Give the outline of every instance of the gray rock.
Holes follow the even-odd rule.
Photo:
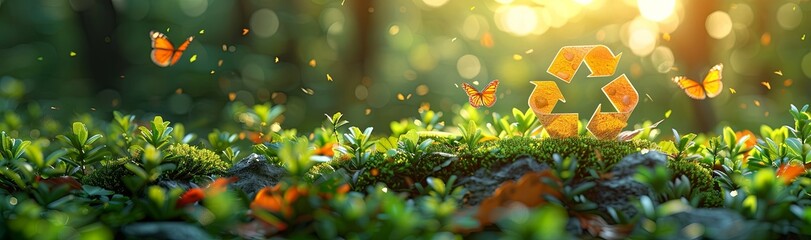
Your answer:
[[[287,173],[285,168],[281,166],[268,163],[268,162],[264,156],[256,154],[252,154],[239,161],[224,174],[228,177],[235,176],[239,179],[230,185],[243,191],[252,199],[259,190],[267,186],[273,186],[279,182]]]
[[[157,185],[165,189],[169,189],[180,188],[184,190],[185,191],[191,188],[196,188],[200,187],[196,184],[192,182],[187,182],[171,180],[161,180],[159,181],[158,181]]]
[[[492,194],[502,183],[508,180],[516,181],[526,173],[540,171],[551,168],[547,164],[537,162],[534,158],[528,157],[522,157],[513,162],[502,167],[496,171],[489,169],[480,169],[474,172],[472,176],[464,177],[460,178],[458,183],[464,187],[469,192],[467,204],[473,206],[477,205]]]
[[[651,168],[666,165],[667,157],[663,153],[656,151],[650,151],[645,154],[640,153],[636,153],[626,156],[612,168],[611,178],[605,180],[597,181],[597,185],[587,192],[587,197],[593,202],[598,203],[598,209],[603,212],[607,211],[608,207],[612,207],[618,211],[630,217],[636,215],[637,211],[631,200],[640,196],[652,194],[652,189],[637,181],[634,177],[637,167],[643,166]]]
[[[671,236],[659,236],[663,239],[695,239],[697,236],[689,234],[700,234],[699,238],[704,239],[751,239],[754,237],[751,231],[759,228],[752,222],[747,220],[738,213],[732,210],[717,208],[719,209],[695,208],[662,217],[657,220],[657,225],[662,224],[666,224],[673,229],[679,230]],[[683,229],[691,225],[692,231],[684,231]],[[637,230],[642,229],[641,226],[637,226]]]
[[[121,227],[121,231],[125,239],[155,239],[176,240],[199,239],[213,239],[210,235],[198,227],[192,224],[181,222],[146,222],[142,223],[136,223]]]

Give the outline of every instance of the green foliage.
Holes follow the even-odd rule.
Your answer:
[[[158,149],[151,145],[148,145],[142,154],[142,162],[129,162],[125,163],[124,167],[132,172],[132,176],[123,176],[124,185],[133,193],[139,192],[140,189],[155,181],[165,172],[175,169],[177,165],[170,163],[164,163],[162,154]]]
[[[82,122],[73,122],[72,132],[66,135],[60,135],[56,138],[68,146],[65,149],[68,153],[61,159],[76,167],[70,172],[75,172],[80,171],[80,174],[86,174],[86,167],[87,165],[96,163],[104,159],[106,152],[104,151],[105,145],[92,145],[103,136],[100,133],[90,136],[86,127]]]
[[[371,148],[375,145],[375,141],[371,141],[371,135],[373,130],[372,126],[362,131],[356,127],[349,127],[349,133],[345,133],[344,136],[346,143],[344,147],[338,149],[338,151],[350,157],[349,166],[352,169],[360,169],[363,164],[371,159],[372,153]]]
[[[35,173],[32,165],[27,160],[22,157],[26,149],[32,142],[12,138],[4,131],[0,133],[0,156],[3,156],[0,160],[0,182],[0,186],[15,186],[22,189],[27,188],[29,183],[33,180]]]
[[[481,129],[478,128],[475,122],[471,120],[467,125],[460,125],[458,126],[461,133],[461,142],[470,149],[476,149],[479,143],[484,137],[482,134]]]
[[[173,128],[169,126],[171,122],[165,121],[164,122],[161,116],[155,116],[151,122],[151,130],[143,126],[138,128],[140,132],[140,136],[142,140],[158,149],[163,149],[169,145],[172,138],[172,134]]]
[[[160,151],[150,145],[142,155],[135,158],[123,158],[111,161],[103,162],[101,167],[81,180],[84,184],[97,186],[120,193],[135,193],[138,189],[160,179],[183,181],[200,181],[214,175],[222,175],[231,165],[211,151],[184,144],[172,144],[164,151]],[[130,180],[121,181],[122,177]]]

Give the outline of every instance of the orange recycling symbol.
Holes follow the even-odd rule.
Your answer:
[[[622,74],[601,88],[602,92],[608,97],[616,112],[604,112],[599,104],[587,125],[587,130],[599,139],[608,139],[615,138],[627,124],[629,117],[639,101],[638,93],[626,76]],[[608,77],[613,76],[622,53],[615,56],[610,49],[603,45],[591,45],[587,46],[567,46],[560,49],[547,72],[569,84],[583,61],[592,73],[587,77]],[[578,113],[552,113],[557,101],[566,102],[564,97],[555,81],[530,81],[535,87],[528,100],[529,105],[550,136],[558,138],[577,136],[579,117]]]

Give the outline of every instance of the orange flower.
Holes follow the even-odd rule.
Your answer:
[[[745,164],[748,162],[748,158],[750,150],[755,146],[757,142],[757,138],[756,137],[751,131],[747,130],[743,130],[743,131],[736,132],[736,141],[740,141],[744,136],[748,136],[747,140],[745,141],[744,142],[744,149],[741,149],[744,151],[742,163]]]
[[[793,181],[799,176],[805,173],[806,169],[802,165],[796,164],[782,164],[778,169],[777,173],[777,177],[784,181],[785,184],[789,184]]]
[[[177,200],[176,204],[176,208],[181,208],[193,203],[194,203],[203,199],[205,195],[203,189],[199,188],[192,188],[187,191]]]
[[[218,194],[224,192],[228,185],[229,184],[237,181],[239,179],[236,177],[232,177],[226,178],[222,177],[217,179],[208,186],[207,189],[210,194]]]
[[[327,143],[323,146],[314,150],[313,154],[318,155],[333,157],[334,156],[334,152],[333,150],[335,143],[333,142],[329,142],[331,143]]]
[[[266,187],[260,190],[257,194],[254,200],[249,207],[255,211],[264,210],[277,213],[282,213],[286,217],[292,216],[292,210],[289,204],[288,198],[294,200],[298,198],[298,192],[293,193],[288,190],[284,197],[280,194],[280,190],[281,184],[277,184],[276,186],[272,187]]]
[[[755,146],[757,142],[757,138],[756,137],[751,131],[747,130],[744,130],[736,132],[736,141],[740,141],[744,136],[748,136],[748,138],[744,143],[745,148],[744,149],[748,151],[749,150]]]

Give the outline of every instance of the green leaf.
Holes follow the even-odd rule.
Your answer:
[[[132,172],[138,177],[145,180],[146,179],[148,179],[148,175],[146,171],[142,168],[132,163],[129,163],[125,164],[125,167]]]
[[[77,146],[81,146],[82,145],[86,142],[88,137],[88,133],[86,128],[84,124],[80,122],[74,122],[73,125],[72,129],[75,136],[78,144]],[[76,147],[79,148],[81,147]]]

